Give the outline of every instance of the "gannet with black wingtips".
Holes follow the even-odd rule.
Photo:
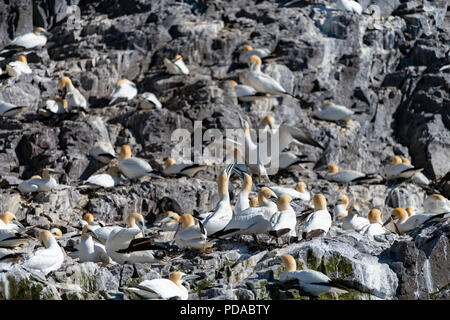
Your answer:
[[[44,106],[38,111],[43,114],[48,114],[49,112],[55,114],[62,114],[67,112],[68,108],[68,103],[66,99],[62,99],[61,97],[57,96],[55,98],[47,100]]]
[[[188,300],[188,291],[181,283],[181,279],[184,273],[177,271],[173,272],[169,275],[169,279],[157,279],[145,280],[139,283],[139,285],[135,285],[124,288],[124,291],[134,299],[138,298],[149,299],[159,299],[168,300],[173,299]]]
[[[237,97],[239,101],[247,102],[259,100],[264,98],[268,98],[264,95],[258,94],[257,90],[250,86],[246,85],[239,84],[235,81],[233,80],[229,80],[229,82],[233,87],[235,91]]]
[[[28,180],[24,181],[18,185],[18,188],[21,193],[40,192],[44,192],[53,190],[57,188],[58,184],[55,179],[50,174],[62,174],[62,172],[56,171],[52,169],[43,169],[42,177],[35,176]]]
[[[344,230],[354,230],[358,232],[363,228],[368,225],[370,224],[369,220],[363,217],[359,217],[359,206],[355,204],[353,204],[348,210],[347,216],[340,221],[342,221],[342,225],[341,225]]]
[[[80,243],[78,247],[79,253],[78,257],[80,262],[101,262],[107,264],[111,262],[110,258],[107,253],[104,245],[94,242],[92,237],[90,231],[91,226],[85,225],[82,230],[81,239]]]
[[[161,103],[155,95],[155,94],[149,92],[145,92],[137,96],[140,102],[140,104],[139,105],[141,109],[147,110],[148,109],[152,109],[154,108],[159,109],[163,108]]]
[[[89,212],[84,214],[81,223],[81,224],[83,228],[86,224],[90,226],[89,230],[92,235],[94,239],[103,244],[105,244],[109,236],[113,230],[119,230],[123,228],[119,226],[104,226],[98,222],[94,221],[94,216],[90,213]]]
[[[0,230],[3,229],[16,231],[20,231],[25,228],[23,226],[12,212],[6,211],[0,215]]]
[[[273,214],[270,220],[270,228],[269,235],[279,238],[284,236],[288,236],[290,241],[291,237],[298,237],[295,229],[297,220],[296,218],[296,214],[292,207],[291,208],[290,202],[292,199],[289,195],[285,194],[281,194],[277,200],[277,212]]]
[[[327,180],[332,181],[340,183],[346,183],[365,179],[369,179],[373,176],[353,170],[340,170],[337,165],[333,164],[329,164],[328,167],[328,172],[323,176]]]
[[[104,188],[113,188],[120,184],[119,171],[118,167],[111,167],[104,173],[98,174],[90,176],[84,183],[81,187],[86,187],[91,189]]]
[[[129,179],[137,179],[149,174],[153,171],[153,170],[149,163],[144,160],[140,158],[135,157],[131,157],[131,146],[124,144],[126,145],[122,145],[120,153],[120,158],[118,166],[121,172]]]
[[[38,270],[42,272],[46,275],[51,272],[59,269],[64,261],[64,254],[58,243],[52,234],[47,230],[43,230],[39,232],[39,241],[43,244],[45,248],[36,251],[32,253],[25,258],[21,261],[21,265],[27,268]]]
[[[197,249],[201,252],[205,252],[207,248],[213,247],[214,242],[207,242],[207,233],[200,221],[199,220],[197,225],[193,216],[185,213],[180,217],[178,229],[174,237],[175,244],[181,249],[189,248],[190,249]]]
[[[249,45],[245,45],[243,48],[239,58],[239,62],[244,63],[248,63],[251,56],[255,55],[262,59],[268,57],[272,55],[270,50],[265,48],[253,48]]]
[[[347,217],[348,212],[349,198],[344,194],[339,194],[338,198],[337,203],[334,208],[334,213],[333,217],[337,222],[341,223],[344,218]]]
[[[189,70],[185,64],[181,55],[176,55],[174,61],[175,62],[173,62],[166,58],[165,57],[163,61],[169,73],[173,75],[177,75],[182,74],[187,75],[189,74]]]
[[[323,103],[323,107],[319,106],[315,109],[313,114],[318,118],[322,120],[338,122],[336,121],[348,121],[355,117],[354,116],[355,112],[349,109],[344,106],[335,104],[335,103],[328,101]]]
[[[325,196],[322,194],[317,194],[313,196],[314,208],[314,212],[307,216],[304,223],[304,228],[302,238],[308,240],[319,236],[323,236],[327,234],[331,226],[332,222],[331,216],[327,209],[327,202]]]
[[[361,15],[362,13],[362,9],[361,5],[357,2],[352,0],[338,0],[337,3],[337,7],[338,9],[350,12],[356,13]]]
[[[8,47],[20,47],[24,49],[32,49],[32,48],[45,46],[47,41],[47,37],[53,35],[41,27],[36,27],[34,31],[17,37],[12,40]]]
[[[14,248],[31,240],[33,239],[27,235],[17,231],[13,229],[1,229],[0,227],[0,248]]]
[[[198,172],[205,169],[207,165],[201,165],[195,164],[191,161],[176,161],[174,158],[170,157],[166,159],[165,164],[165,168],[163,172],[166,175],[176,175],[178,174],[187,176],[192,177]]]
[[[7,72],[10,77],[18,77],[23,74],[31,74],[32,72],[31,68],[28,66],[26,57],[24,55],[20,55],[17,60],[18,61],[13,61],[7,64],[6,66],[6,70]]]
[[[295,189],[278,186],[273,186],[269,187],[278,197],[282,194],[286,194],[290,196],[292,200],[300,199],[301,200],[305,202],[309,202],[311,199],[310,193],[309,192],[306,188],[306,184],[305,183],[300,181],[296,185]]]
[[[412,177],[413,175],[422,171],[423,171],[423,168],[418,169],[413,166],[412,165],[407,163],[403,163],[401,157],[395,155],[392,159],[392,165],[386,167],[386,176],[388,179],[392,179],[403,178],[408,179]]]
[[[291,280],[297,280],[301,288],[307,293],[315,296],[319,296],[325,293],[332,292],[339,294],[348,292],[347,291],[334,287],[334,283],[329,277],[322,273],[318,271],[312,270],[296,270],[297,268],[295,259],[290,254],[285,254],[280,258],[285,268],[284,272],[280,274],[279,280],[283,282]]]
[[[431,214],[416,214],[410,217],[405,209],[401,208],[397,208],[391,211],[391,218],[393,219],[398,218],[395,222],[395,230],[402,234],[410,231],[415,229],[420,226],[426,222],[444,217],[445,213],[429,215]],[[392,221],[389,219],[382,225],[385,226]]]
[[[17,105],[1,101],[0,102],[0,116],[9,117],[13,117],[28,109],[27,107],[17,106]]]
[[[234,215],[238,215],[240,214],[245,210],[250,207],[249,199],[249,195],[251,191],[252,187],[252,180],[251,176],[246,173],[242,173],[238,171],[239,175],[243,178],[243,183],[240,193],[239,191],[238,199],[235,205],[234,211]]]
[[[373,209],[369,212],[368,217],[368,219],[370,223],[362,228],[360,231],[360,233],[367,236],[372,239],[375,236],[381,235],[387,233],[387,230],[381,225],[383,224],[381,218],[381,211],[377,209]]]
[[[122,79],[117,82],[117,83],[109,97],[110,101],[108,105],[112,105],[118,101],[124,100],[128,100],[132,99],[136,96],[138,91],[135,83],[127,79]]]
[[[66,99],[71,112],[73,109],[81,108],[86,112],[88,107],[86,98],[82,95],[80,91],[73,86],[72,82],[69,77],[63,76],[58,82],[58,89],[62,90],[65,94],[64,95],[64,99]]]
[[[415,183],[420,186],[425,187],[429,186],[430,182],[428,178],[421,172],[417,172],[412,176],[411,180]],[[403,163],[411,165],[411,163],[408,158],[402,157],[401,159]]]
[[[450,201],[443,196],[439,194],[433,194],[426,197],[423,203],[424,212],[429,213],[437,214],[441,213],[450,212]]]
[[[110,142],[102,140],[100,140],[90,149],[89,153],[93,158],[102,163],[107,164],[113,159],[117,156],[116,155],[113,147]]]

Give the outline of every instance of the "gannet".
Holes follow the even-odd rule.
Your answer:
[[[105,173],[93,175],[91,176],[85,181],[83,186],[94,189],[97,188],[112,188],[116,186],[120,183],[119,173],[119,169],[116,167],[110,167]]]
[[[85,225],[82,230],[81,239],[80,243],[78,247],[79,253],[79,262],[101,262],[106,264],[110,263],[110,259],[107,253],[104,245],[94,242],[90,233],[89,232],[90,225]]]
[[[54,99],[50,99],[46,101],[44,106],[43,107],[40,111],[41,113],[45,113],[49,112],[55,114],[62,114],[66,112],[67,112],[68,104],[67,100],[62,98],[58,96],[57,95]]]
[[[386,177],[389,179],[404,178],[408,179],[412,177],[413,175],[422,171],[423,171],[423,168],[420,169],[414,168],[411,164],[405,163],[404,164],[399,156],[394,156],[392,159],[392,165],[386,167]]]
[[[139,105],[141,109],[154,109],[152,108],[160,109],[162,108],[162,104],[154,94],[149,92],[145,92],[137,96],[140,102],[140,104]]]
[[[268,175],[264,165],[261,160],[258,145],[254,143],[251,137],[250,132],[250,128],[248,122],[244,120],[244,140],[245,160],[245,164],[247,168],[251,173],[261,177],[266,180],[269,181]]]
[[[181,249],[189,248],[190,249],[194,248],[200,250],[201,252],[213,246],[215,242],[207,242],[207,233],[200,221],[196,224],[194,219],[192,215],[184,213],[181,217],[179,221],[178,229],[174,237],[175,244]]]
[[[176,231],[179,225],[180,217],[178,214],[172,211],[167,211],[164,213],[164,217],[161,221],[160,219],[161,229],[164,231]]]
[[[87,101],[80,91],[74,87],[69,77],[63,77],[59,80],[58,84],[58,88],[62,90],[65,94],[64,97],[67,101],[69,107],[71,111],[75,108],[80,108],[86,111],[87,111]]]
[[[308,202],[312,199],[311,198],[309,191],[306,190],[306,184],[303,182],[298,182],[296,185],[295,189],[287,188],[286,187],[274,186],[269,187],[278,197],[282,194],[286,194],[290,196],[292,200],[299,199],[303,201]]]
[[[244,63],[248,63],[251,56],[255,55],[262,59],[271,56],[271,52],[269,49],[263,48],[257,48],[253,49],[250,45],[245,45],[239,58],[239,62]]]
[[[177,271],[173,272],[169,275],[169,279],[159,279],[145,280],[139,283],[139,285],[129,286],[123,289],[133,298],[156,299],[162,299],[166,300],[173,299],[188,300],[188,292],[186,288],[181,284],[181,279],[184,273]]]
[[[259,206],[259,204],[258,197],[253,197],[255,198],[251,198],[249,201],[250,207],[254,207]]]
[[[358,232],[364,227],[370,224],[369,220],[363,217],[358,216],[359,214],[359,207],[355,204],[353,204],[348,210],[347,216],[341,220],[342,222],[342,228],[345,230],[354,230]]]
[[[342,105],[338,105],[332,102],[328,101],[323,103],[323,107],[319,106],[315,109],[314,114],[316,117],[322,120],[333,121],[348,121],[352,119],[354,115],[354,111],[351,110]]]
[[[38,177],[32,177],[31,179],[24,181],[17,186],[20,192],[24,193],[37,192],[41,192],[50,191],[57,188],[58,184],[54,178],[49,175],[52,174],[62,174],[62,172],[59,172],[52,169],[44,169],[42,174],[42,178]]]
[[[28,109],[28,108],[20,106],[15,105],[10,103],[5,103],[7,102],[0,101],[0,116],[9,117],[13,117],[24,111]]]
[[[175,75],[182,74],[187,75],[189,74],[189,70],[185,64],[181,55],[176,55],[174,61],[175,62],[170,61],[169,59],[165,58],[163,62],[167,69],[170,74]]]
[[[40,27],[36,27],[33,32],[24,34],[24,35],[19,36],[12,40],[12,42],[7,46],[10,47],[20,47],[26,49],[31,49],[37,47],[41,47],[45,45],[47,41],[47,37],[51,36],[51,33],[48,32],[44,29]]]
[[[334,214],[333,216],[336,221],[341,222],[343,218],[347,217],[347,208],[349,204],[349,198],[344,194],[339,194],[338,198],[337,203],[334,208]]]
[[[384,234],[388,231],[381,225],[383,224],[381,218],[381,211],[377,209],[373,209],[369,212],[368,217],[368,219],[370,223],[362,228],[360,231],[360,233],[367,236],[372,239],[375,236]]]
[[[104,244],[106,243],[108,238],[112,231],[116,230],[120,230],[123,228],[119,226],[103,226],[97,222],[94,222],[94,218],[92,214],[88,213],[86,213],[83,217],[82,226],[85,227],[83,226],[87,224],[90,226],[89,230],[95,240],[99,241],[100,243]]]
[[[32,72],[31,68],[28,66],[26,57],[24,55],[20,55],[17,60],[18,61],[13,61],[7,64],[6,66],[6,70],[9,76],[12,77],[17,77],[23,74],[31,74]]]
[[[14,248],[32,239],[32,238],[26,235],[12,229],[1,229],[0,227],[0,247],[3,248]]]
[[[106,141],[100,140],[90,149],[89,153],[93,158],[102,163],[107,164],[113,159],[116,157],[115,152],[113,147],[110,142]]]
[[[334,292],[339,294],[348,292],[347,291],[333,287],[334,283],[329,277],[322,273],[318,271],[312,270],[296,270],[297,268],[295,259],[289,254],[286,254],[281,257],[281,260],[285,268],[284,272],[280,274],[279,280],[283,282],[291,280],[298,280],[300,287],[307,293],[315,296],[319,296],[325,293]]]
[[[132,213],[126,218],[125,222],[129,228],[142,231],[141,232],[141,233],[136,235],[135,238],[141,238],[145,237],[145,220],[143,216],[141,214],[137,213]]]
[[[393,219],[398,218],[395,222],[395,230],[402,234],[413,230],[430,220],[437,219],[443,217],[445,213],[431,215],[429,214],[416,214],[410,217],[405,209],[401,208],[397,208],[391,211],[391,218]],[[389,219],[382,225],[385,226],[392,221]]]
[[[207,232],[207,234],[212,234],[216,232],[225,228],[230,221],[233,216],[233,213],[231,207],[228,189],[228,182],[232,172],[233,165],[229,165],[218,177],[218,192],[220,199],[216,206],[215,210],[204,215],[203,225]]]
[[[257,55],[252,55],[249,59],[248,63],[249,65],[248,75],[249,84],[259,92],[266,93],[274,95],[285,95],[292,96],[282,87],[280,83],[268,75],[263,73],[261,70],[261,60]]]
[[[53,235],[47,230],[42,230],[39,234],[39,240],[45,247],[45,249],[41,249],[34,252],[25,258],[22,262],[21,265],[27,268],[39,270],[45,274],[45,275],[60,268],[64,260],[64,256],[63,252]]]
[[[195,164],[191,161],[177,161],[173,158],[170,157],[166,159],[165,164],[165,168],[163,172],[166,175],[174,175],[178,174],[187,176],[192,177],[198,172],[205,169],[206,167],[205,165],[201,165]]]
[[[295,229],[296,225],[296,214],[292,207],[291,208],[290,202],[292,199],[289,195],[285,194],[281,194],[277,200],[277,212],[273,214],[270,220],[270,229],[269,233],[270,235],[278,238],[283,236],[298,237]]]
[[[424,187],[428,186],[430,183],[429,179],[423,174],[421,172],[417,172],[412,176],[411,180],[418,185]],[[404,163],[411,165],[411,163],[408,158],[402,157],[401,159],[403,164]]]
[[[55,227],[56,228],[52,228],[50,231],[51,234],[56,238],[61,238],[63,234],[61,230],[60,229]]]
[[[450,201],[443,196],[439,194],[433,194],[426,197],[423,203],[423,207],[425,212],[430,213],[439,213],[450,212]]]
[[[240,193],[239,191],[238,199],[235,205],[234,211],[234,215],[238,215],[240,214],[246,209],[250,207],[249,199],[249,195],[251,191],[252,185],[252,180],[251,176],[245,173],[241,173],[243,174],[240,174],[243,179],[243,183]]]
[[[338,0],[337,3],[337,8],[341,10],[347,11],[359,14],[362,14],[362,8],[360,4],[358,2],[350,0]]]
[[[322,194],[317,194],[313,196],[314,208],[314,212],[309,215],[305,220],[304,224],[304,228],[302,236],[303,239],[309,240],[315,237],[326,235],[328,231],[331,226],[332,222],[331,216],[327,209],[327,202],[325,196]]]
[[[370,176],[366,174],[357,171],[351,170],[339,170],[337,165],[333,164],[329,164],[328,167],[328,171],[324,176],[325,179],[331,181],[342,183],[346,183],[363,179],[367,179],[371,177]]]
[[[120,153],[120,158],[118,166],[121,172],[129,179],[137,179],[146,175],[152,172],[153,170],[149,163],[144,160],[140,158],[135,157],[131,157],[131,149],[129,145],[122,145]]]
[[[23,226],[18,220],[14,214],[8,211],[6,211],[0,215],[0,230],[3,229],[16,231],[20,231],[24,228]]]
[[[109,101],[109,105],[113,105],[116,101],[125,99],[128,100],[132,99],[136,96],[138,91],[136,85],[136,84],[129,80],[125,79],[120,79],[117,83],[115,87],[109,97],[110,103]]]
[[[242,85],[233,80],[229,80],[229,82],[234,88],[237,98],[241,101],[247,102],[252,101],[258,100],[267,97],[264,95],[258,94],[257,90],[250,86],[246,85]]]

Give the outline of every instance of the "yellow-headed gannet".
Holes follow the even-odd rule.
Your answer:
[[[23,74],[31,74],[32,72],[31,68],[28,66],[26,57],[22,55],[20,55],[17,60],[18,61],[13,61],[7,64],[6,66],[6,70],[9,76],[12,77],[17,77]]]
[[[100,140],[90,149],[89,153],[93,158],[102,163],[107,164],[113,159],[116,157],[115,152],[113,147],[110,142],[106,141]]]
[[[128,100],[132,99],[136,96],[138,91],[135,83],[127,79],[122,79],[117,82],[117,83],[115,87],[109,97],[110,103],[109,101],[109,105],[111,105],[118,101],[123,100]]]
[[[163,62],[167,69],[170,74],[175,75],[182,74],[187,75],[189,74],[189,70],[185,64],[181,55],[176,55],[174,61],[175,62],[170,61],[169,59],[165,58]]]
[[[72,110],[73,109],[80,108],[86,111],[87,111],[87,102],[86,98],[82,95],[80,91],[73,86],[72,82],[69,77],[62,77],[58,82],[58,88],[63,91],[64,95],[64,97],[67,101],[67,102],[71,112]]]
[[[305,220],[304,224],[304,228],[302,236],[303,239],[309,240],[315,237],[322,236],[327,234],[331,226],[332,222],[331,216],[327,209],[327,202],[325,196],[322,194],[317,194],[313,196],[314,208],[314,212],[309,215]]]
[[[359,217],[359,207],[355,204],[348,209],[348,213],[346,217],[341,220],[342,222],[342,228],[345,230],[354,230],[358,232],[364,227],[370,224],[369,220],[363,217]]]
[[[180,219],[178,229],[174,237],[175,243],[180,249],[188,248],[191,249],[193,248],[202,251],[204,251],[214,245],[214,242],[207,242],[207,233],[200,221],[199,220],[197,225],[193,216],[189,214],[183,214]]]
[[[153,170],[149,163],[144,160],[140,158],[135,157],[131,157],[131,149],[129,145],[122,145],[120,153],[120,158],[118,166],[121,172],[129,179],[137,179],[146,175],[152,172]]]

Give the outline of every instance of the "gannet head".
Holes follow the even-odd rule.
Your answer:
[[[176,284],[177,286],[182,287],[182,285],[180,281],[182,277],[183,273],[178,271],[174,272],[172,272],[169,276],[169,280],[170,280]]]
[[[253,48],[249,45],[245,45],[243,48],[243,52],[246,53],[252,50]]]
[[[276,204],[277,204],[278,211],[284,211],[289,209],[290,205],[291,204],[289,204],[292,199],[289,195],[285,194],[282,194],[277,200]]]
[[[50,33],[41,27],[38,27],[34,29],[33,33],[36,35],[40,35],[51,36],[51,33]]]
[[[445,201],[446,199],[445,197],[439,194],[433,194],[428,197],[432,203],[435,203],[441,201]]]
[[[333,164],[329,164],[328,167],[328,173],[334,174],[338,173],[339,170],[337,165]]]
[[[232,80],[229,80],[229,83],[234,87],[238,85],[236,81]]]
[[[145,225],[145,221],[143,216],[141,214],[134,212],[135,213],[131,213],[126,219],[125,223],[129,226],[131,227],[135,225],[140,226],[138,227]]]
[[[295,190],[301,193],[304,193],[306,189],[306,184],[303,182],[298,182],[295,188]]]
[[[330,101],[327,101],[323,103],[323,107],[325,107],[326,108],[334,105],[334,103]]]
[[[347,207],[349,203],[349,198],[344,194],[339,194],[337,204],[340,205],[342,204],[346,206],[344,207]]]
[[[272,115],[267,115],[262,121],[262,125],[263,123],[264,127],[269,127],[269,129],[273,129],[274,123],[275,125],[275,120],[273,116]]]
[[[179,217],[179,223],[183,224],[182,225],[182,228],[183,230],[190,227],[195,225],[195,220],[191,214],[188,214],[186,213],[182,215],[180,219]]]
[[[410,160],[408,158],[405,157],[401,158],[402,162],[402,163],[411,164]]]
[[[258,194],[258,201],[260,204],[264,204],[268,202],[266,201],[275,201],[277,198],[276,194],[270,189],[266,187],[262,187],[260,190],[260,192]]]
[[[165,219],[170,220],[168,221],[173,220],[179,222],[180,220],[180,216],[176,213],[172,211],[166,211],[164,214]]]
[[[18,61],[23,62],[21,63],[27,64],[27,60],[25,56],[24,55],[20,55],[17,60]]]
[[[228,176],[226,172],[225,171],[221,173],[218,178],[218,191],[220,198],[229,197],[228,190]]]
[[[131,156],[131,147],[128,145],[126,144],[121,146],[120,157],[123,159],[132,157]]]
[[[42,178],[45,180],[49,180],[50,178],[50,174],[63,174],[64,172],[57,171],[53,169],[52,169],[47,168],[42,171]]]
[[[108,174],[112,176],[117,175],[119,172],[119,168],[115,166],[111,167],[107,170],[107,172]]]
[[[259,70],[261,66],[262,62],[260,58],[258,56],[254,55],[253,55],[249,58],[248,63],[249,65],[251,70]]]
[[[0,215],[0,220],[1,220],[5,223],[3,224],[8,224],[10,222],[14,220],[17,220],[14,214],[8,211],[7,211]]]
[[[391,216],[398,218],[401,222],[408,220],[408,214],[406,210],[402,208],[397,208],[393,210],[392,209]]]
[[[88,212],[84,214],[82,219],[87,222],[90,223],[94,221],[94,216],[90,213]]]
[[[258,197],[256,197],[249,199],[250,208],[251,207],[255,207],[259,206],[259,204]]]
[[[393,166],[394,165],[396,165],[402,163],[402,161],[400,157],[398,156],[394,156],[392,159]]]
[[[326,210],[327,208],[327,203],[326,199],[324,195],[319,193],[319,194],[314,195],[313,200],[314,205],[314,209],[315,211],[322,210]]]
[[[61,230],[58,228],[52,228],[50,231],[52,235],[56,238],[61,238],[63,234]]]
[[[357,204],[352,204],[354,205],[350,206],[347,212],[348,215],[357,216],[359,215],[360,208],[359,207]]]
[[[53,100],[58,103],[61,103],[62,104],[64,109],[66,109],[68,107],[68,103],[67,100],[62,98],[58,96],[56,96]]]
[[[382,224],[381,217],[381,211],[378,209],[373,209],[369,212],[368,217],[368,219],[370,223],[378,223]]]
[[[406,208],[406,210],[409,218],[410,217],[412,216],[415,215],[415,211],[414,207],[410,206]]]
[[[252,184],[252,179],[250,175],[246,173],[244,173],[244,184],[243,188],[246,193],[249,194],[251,192]]]
[[[292,255],[288,254],[284,254],[281,258],[281,260],[285,268],[285,271],[288,272],[295,271],[296,269],[296,262]]]
[[[69,77],[64,76],[64,77],[61,78],[58,82],[58,88],[61,89],[62,89],[72,86],[72,83]]]
[[[176,163],[176,160],[173,158],[170,157],[166,159],[165,164],[165,169],[167,169],[172,166],[172,165]]]
[[[53,240],[55,240],[51,232],[47,230],[41,230],[39,233],[39,242],[43,244],[47,249],[48,247]]]
[[[175,61],[182,60],[183,60],[182,56],[180,55],[176,55],[174,59]]]

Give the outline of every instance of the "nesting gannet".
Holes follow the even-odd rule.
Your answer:
[[[132,99],[136,96],[138,91],[135,83],[127,79],[122,79],[117,82],[117,83],[115,87],[109,97],[110,102],[109,103],[110,106],[119,100],[128,100]]]
[[[101,188],[112,188],[116,186],[120,183],[119,173],[119,169],[116,167],[111,167],[105,172],[107,173],[98,174],[90,176],[84,183],[83,187],[87,187],[92,189]]]
[[[248,63],[249,65],[248,75],[249,84],[259,92],[275,95],[285,95],[292,96],[282,87],[280,83],[268,75],[261,71],[261,60],[257,55],[252,55],[249,59]]]
[[[47,37],[51,36],[51,33],[48,32],[44,29],[40,27],[36,27],[33,32],[27,33],[23,35],[19,36],[12,40],[12,42],[7,46],[10,47],[20,47],[26,49],[31,49],[37,47],[41,47],[45,45],[47,41]]]
[[[258,197],[256,197],[249,199],[249,201],[250,207],[254,207],[259,206],[259,204]]]
[[[41,249],[34,252],[28,256],[22,261],[22,265],[27,268],[39,270],[45,274],[45,275],[60,268],[64,260],[64,254],[53,235],[47,230],[42,230],[39,234],[39,240],[45,247],[45,249]]]
[[[177,161],[173,158],[170,157],[166,159],[165,164],[165,168],[163,172],[166,175],[174,175],[178,174],[187,176],[192,177],[198,172],[205,169],[207,167],[204,165],[200,165],[192,163],[192,161]]]
[[[116,157],[114,149],[110,142],[106,141],[100,140],[90,149],[89,154],[95,159],[101,162],[102,163],[107,164],[113,159]]]
[[[290,202],[292,199],[289,195],[285,194],[281,194],[277,200],[277,212],[273,214],[270,220],[270,225],[271,225],[269,233],[271,235],[278,238],[283,236],[298,237],[295,229],[296,223],[296,214],[292,207],[291,208]]]
[[[46,101],[44,106],[43,107],[40,111],[42,113],[47,113],[49,112],[55,114],[62,114],[66,112],[67,112],[68,104],[67,100],[62,98],[58,96],[57,95],[54,99],[50,99]]]
[[[397,208],[391,211],[391,218],[393,219],[398,218],[395,222],[395,230],[402,234],[410,231],[415,229],[430,220],[437,219],[443,217],[445,213],[432,215],[428,214],[416,214],[410,217],[405,209],[401,208]],[[389,218],[383,225],[384,226],[391,222]]]
[[[86,98],[82,95],[80,91],[73,86],[72,82],[69,77],[63,77],[59,80],[58,84],[58,88],[62,90],[65,93],[64,98],[67,100],[68,106],[71,110],[75,108],[80,108],[86,111],[87,111],[87,102]]]
[[[79,253],[79,262],[101,262],[106,264],[110,263],[110,259],[107,253],[104,245],[94,242],[90,233],[89,232],[90,225],[85,225],[82,230],[81,239],[80,243],[78,247]]]
[[[268,181],[269,181],[268,175],[264,165],[261,161],[259,149],[258,145],[255,143],[253,141],[250,134],[250,128],[248,122],[244,120],[244,140],[245,160],[245,164],[247,168],[251,173],[263,178]]]
[[[31,74],[32,72],[31,68],[28,66],[26,57],[22,55],[20,55],[17,60],[18,61],[13,61],[7,64],[6,66],[6,70],[9,76],[12,77],[17,77],[23,74]]]
[[[243,48],[239,58],[239,62],[244,63],[248,63],[251,56],[255,55],[262,59],[271,56],[271,52],[269,49],[263,48],[253,48],[249,45],[245,45]]]
[[[141,238],[145,237],[145,220],[143,216],[141,214],[137,213],[132,213],[126,218],[125,222],[129,228],[142,231],[141,232],[141,233],[136,235],[135,238]]]
[[[140,102],[140,104],[139,105],[141,109],[154,109],[152,108],[160,109],[162,108],[162,104],[154,94],[149,92],[145,92],[137,96]]]
[[[423,207],[425,212],[430,213],[441,213],[450,212],[450,201],[443,196],[439,194],[433,194],[426,197],[423,203]]]
[[[187,248],[191,249],[192,248],[204,251],[214,245],[214,242],[207,242],[207,233],[200,221],[197,225],[192,215],[188,214],[183,214],[179,221],[179,226],[174,238],[176,245],[181,249]]]
[[[342,222],[342,228],[345,230],[354,230],[358,232],[364,227],[370,224],[369,220],[363,217],[358,216],[359,214],[359,207],[355,204],[354,203],[348,210],[347,216],[341,220]]]
[[[359,14],[362,14],[362,8],[360,4],[358,2],[350,0],[338,0],[337,3],[337,8],[341,10],[347,11]]]
[[[129,179],[137,179],[146,175],[152,172],[153,170],[149,163],[144,160],[140,158],[135,157],[131,157],[131,149],[129,145],[122,145],[120,153],[120,158],[118,166],[121,172]]]
[[[370,223],[362,228],[360,231],[360,233],[369,237],[372,238],[375,236],[384,234],[388,231],[381,225],[383,224],[381,218],[381,211],[377,209],[373,209],[369,212],[368,217],[368,219]]]
[[[252,101],[258,100],[267,97],[264,95],[258,94],[257,90],[250,86],[246,85],[242,85],[233,80],[229,80],[229,82],[234,88],[237,98],[241,101],[247,102]]]
[[[6,211],[0,215],[0,230],[3,229],[11,230],[16,231],[20,231],[24,228],[23,226],[18,220],[14,214],[8,211]]]
[[[314,212],[309,215],[305,220],[304,224],[304,228],[302,236],[303,239],[309,240],[315,237],[326,235],[328,231],[331,226],[332,222],[331,216],[327,209],[327,202],[325,196],[322,194],[317,194],[313,196],[314,208]]]
[[[323,107],[320,106],[315,109],[314,114],[316,117],[322,120],[333,121],[348,121],[352,119],[355,113],[351,110],[341,105],[334,104],[333,102],[328,101],[323,103]]]
[[[325,179],[331,181],[342,183],[347,183],[353,181],[358,181],[358,180],[371,178],[372,177],[368,175],[357,171],[351,170],[339,170],[338,166],[334,164],[329,164],[328,167],[328,171],[324,176]]]
[[[238,215],[240,214],[246,209],[250,207],[249,196],[252,186],[252,180],[251,176],[245,173],[239,173],[243,179],[243,183],[240,193],[239,191],[238,199],[235,205],[234,211],[234,215]]]
[[[172,211],[166,211],[162,220],[160,220],[161,228],[164,231],[176,231],[179,225],[180,217],[178,214]]]
[[[284,272],[280,274],[280,281],[298,280],[299,284],[303,291],[307,293],[315,296],[319,296],[325,293],[334,292],[339,294],[348,292],[347,291],[333,287],[334,283],[329,277],[322,273],[318,271],[312,270],[296,270],[297,268],[295,259],[289,254],[286,254],[281,257],[281,260],[285,268]]]
[[[405,163],[404,164],[399,156],[394,156],[392,159],[392,165],[386,167],[386,177],[389,179],[405,178],[408,179],[412,177],[413,175],[422,171],[423,171],[423,168],[419,169],[415,168],[411,164]]]
[[[170,274],[168,279],[159,279],[145,280],[139,283],[139,285],[130,286],[123,289],[130,295],[130,296],[134,298],[155,299],[162,299],[166,300],[173,299],[188,300],[188,292],[186,288],[181,284],[181,279],[184,273],[176,271]]]
[[[32,239],[32,238],[26,235],[16,231],[12,229],[0,229],[0,247],[3,248],[14,248]]]
[[[0,101],[0,116],[9,117],[13,117],[24,111],[28,109],[28,108],[20,106],[15,105],[10,103],[5,103],[7,102]]]
[[[203,225],[207,232],[207,234],[212,234],[216,232],[225,228],[230,221],[233,216],[233,213],[231,207],[228,189],[228,182],[232,172],[233,165],[229,165],[218,177],[218,192],[220,199],[216,206],[215,210],[206,214],[203,221]]]
[[[170,74],[175,75],[182,74],[187,75],[189,74],[189,70],[185,64],[181,55],[176,55],[174,61],[175,62],[170,61],[169,59],[165,58],[163,62],[167,69]]]
[[[307,202],[311,200],[310,192],[306,190],[306,184],[303,182],[298,182],[296,185],[295,189],[287,188],[286,187],[274,186],[268,187],[278,196],[282,195],[280,194],[285,194],[289,195],[292,199],[292,200],[299,199],[303,201]]]
[[[343,218],[347,217],[347,208],[349,204],[349,198],[344,194],[339,194],[338,198],[337,203],[334,208],[334,214],[333,216],[335,221],[341,222]]]
[[[50,191],[56,188],[58,184],[55,179],[50,174],[62,174],[62,172],[59,172],[52,169],[44,169],[42,174],[42,178],[38,176],[35,176],[28,180],[24,181],[17,186],[20,192],[24,193],[37,192],[41,192]]]
[[[423,187],[427,187],[430,183],[429,179],[423,174],[420,172],[416,172],[418,173],[413,174],[411,178],[412,181],[418,185]],[[411,165],[411,163],[408,158],[402,157],[401,159],[403,163]]]

